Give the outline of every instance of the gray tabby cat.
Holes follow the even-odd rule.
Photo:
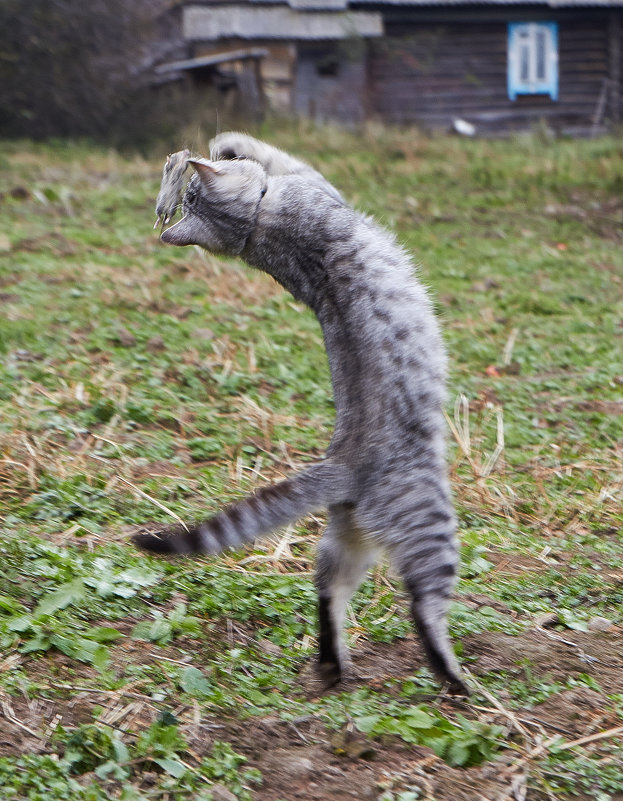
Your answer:
[[[318,172],[281,151],[241,134],[221,134],[212,144],[212,160],[189,159],[195,171],[183,197],[183,218],[160,235],[163,242],[181,246],[195,244],[217,254],[237,256],[270,275],[315,312],[321,325],[329,360],[336,410],[336,427],[325,459],[280,483],[262,488],[203,523],[135,536],[137,546],[160,553],[213,553],[245,543],[321,508],[329,509],[328,525],[318,547],[316,579],[319,601],[319,669],[328,684],[339,681],[349,663],[342,635],[347,603],[382,549],[388,551],[410,594],[412,615],[434,672],[453,694],[468,694],[448,639],[446,614],[458,567],[454,515],[446,473],[443,417],[445,357],[439,330],[426,292],[413,276],[412,263],[390,234],[345,204],[335,189]],[[170,193],[168,212],[177,204]]]

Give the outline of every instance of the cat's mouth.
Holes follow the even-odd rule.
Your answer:
[[[160,224],[161,235],[165,226],[169,224],[175,215],[179,206],[174,209],[173,213],[158,214],[155,222],[153,228],[153,230],[157,229]]]

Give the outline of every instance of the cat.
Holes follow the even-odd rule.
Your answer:
[[[268,274],[314,311],[321,325],[329,361],[336,411],[335,429],[325,458],[282,482],[262,488],[202,523],[135,535],[137,546],[157,553],[214,553],[243,544],[319,509],[328,509],[328,524],[318,546],[315,580],[318,594],[319,649],[318,668],[327,685],[338,683],[351,665],[343,634],[347,603],[382,550],[388,552],[409,593],[411,612],[433,672],[452,694],[469,694],[449,642],[446,615],[457,572],[456,522],[447,477],[443,412],[446,360],[439,329],[428,294],[414,276],[410,259],[389,233],[345,203],[336,189],[311,167],[269,145],[241,134],[222,134],[211,143],[211,159],[188,159],[194,171],[183,198],[183,218],[160,235],[163,243],[180,246],[195,244],[213,253],[239,257]]]
[[[210,160],[252,159],[258,162],[269,176],[298,175],[322,188],[328,194],[339,202],[344,204],[344,200],[336,188],[320,173],[308,164],[293,157],[289,154],[243,133],[229,132],[216,136],[210,143]]]
[[[337,189],[318,172],[309,165],[293,157],[246,134],[230,132],[216,137],[210,142],[210,157],[213,161],[249,158],[259,161],[269,175],[298,174],[323,187],[326,192],[342,203],[344,202]],[[185,149],[168,155],[164,166],[160,190],[156,202],[156,220],[154,229],[160,224],[165,225],[170,222],[179,206],[184,186],[184,175],[191,162],[190,150]]]

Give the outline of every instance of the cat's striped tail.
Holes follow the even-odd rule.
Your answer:
[[[158,553],[183,554],[216,553],[248,543],[312,512],[335,504],[348,502],[349,482],[346,468],[329,460],[315,464],[285,481],[258,489],[255,493],[224,509],[213,517],[203,522],[176,526],[154,532],[142,532],[135,535],[132,540],[139,548]]]

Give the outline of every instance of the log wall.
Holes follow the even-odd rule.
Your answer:
[[[556,19],[555,13],[548,16],[548,20],[558,22],[559,67],[559,96],[555,102],[547,95],[520,95],[512,102],[507,95],[507,20],[492,21],[459,21],[455,23],[417,22],[406,19],[386,19],[386,38],[370,44],[368,84],[370,110],[389,123],[416,123],[432,129],[449,129],[453,118],[459,117],[474,123],[481,132],[495,133],[502,130],[529,128],[541,119],[554,129],[569,134],[593,127],[602,95],[600,123],[619,120],[621,112],[620,74],[623,66],[620,41],[622,28],[618,12],[594,14],[587,13],[574,19]],[[615,63],[619,70],[619,78],[612,75]]]

